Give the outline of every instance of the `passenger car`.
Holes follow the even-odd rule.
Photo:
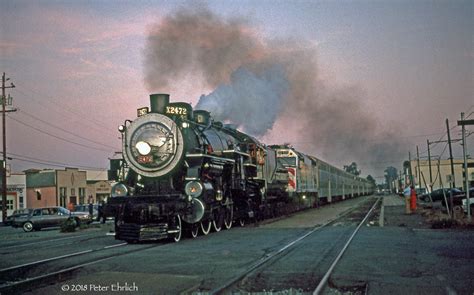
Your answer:
[[[467,198],[465,192],[461,192],[463,193],[458,195],[453,196],[453,200],[452,203],[453,207],[462,205],[464,212],[467,212]],[[469,191],[470,206],[472,210],[474,207],[474,188],[470,188]],[[442,200],[442,207],[446,207],[444,200]],[[447,196],[448,205],[450,202],[449,196]]]
[[[448,199],[450,196],[450,192],[452,192],[452,195],[455,196],[460,195],[465,193],[460,190],[455,188],[448,189],[450,188],[445,188],[443,189],[439,189],[435,190],[431,193],[431,197],[433,201],[440,201],[444,200],[444,196],[445,194]],[[421,195],[420,199],[426,202],[430,201],[429,194],[430,193],[428,193]]]
[[[79,204],[81,205],[76,205],[74,209],[76,213],[77,212],[85,212],[89,213],[89,204]],[[91,217],[94,221],[98,216],[98,204],[93,204],[93,212]]]
[[[32,210],[33,209],[17,209],[19,210],[14,210],[12,214],[9,217],[8,215],[4,223],[6,225],[12,225],[15,219],[16,218],[22,216],[26,216],[30,214]]]
[[[42,208],[32,209],[32,212],[28,215],[15,218],[13,225],[15,227],[22,227],[25,232],[30,232],[33,230],[39,230],[43,228],[60,226],[62,222],[65,221],[72,217],[78,226],[82,222],[89,223],[91,220],[88,212],[72,212],[65,208],[61,207],[44,207]]]

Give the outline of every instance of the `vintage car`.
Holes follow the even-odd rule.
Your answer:
[[[14,210],[12,214],[8,216],[7,217],[4,223],[6,225],[13,225],[14,220],[18,217],[25,216],[29,215],[31,213],[32,209],[17,209],[19,210]]]
[[[81,223],[90,223],[91,219],[88,212],[72,212],[65,208],[56,206],[54,207],[48,207],[38,208],[32,209],[31,213],[28,215],[15,218],[13,225],[15,227],[22,227],[25,232],[30,232],[33,230],[39,230],[43,228],[52,227],[57,227],[67,220],[72,219],[78,225]]]
[[[465,194],[462,191],[456,188],[445,188],[443,189],[439,189],[435,190],[431,193],[431,197],[431,198],[433,202],[438,201],[443,201],[445,195],[448,200],[451,194],[454,196],[461,195]],[[420,198],[422,201],[429,202],[430,200],[430,194],[428,193],[427,193],[422,195],[421,194]]]

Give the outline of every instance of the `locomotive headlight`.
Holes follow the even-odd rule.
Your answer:
[[[121,183],[117,183],[112,187],[111,192],[112,197],[116,197],[125,196],[128,194],[128,190],[127,186]]]
[[[185,187],[185,193],[189,196],[194,197],[192,198],[198,197],[202,194],[203,190],[203,185],[198,181],[191,181],[187,183]]]
[[[144,156],[149,154],[151,151],[151,147],[148,143],[143,141],[138,141],[135,146],[139,153]]]

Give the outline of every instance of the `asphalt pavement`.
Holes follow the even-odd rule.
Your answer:
[[[422,204],[418,205],[418,210],[411,214],[405,214],[404,199],[395,195],[383,196],[384,207],[378,220],[384,220],[377,226],[366,226],[358,235],[337,267],[331,279],[332,284],[341,290],[348,286],[367,284],[367,294],[474,294],[474,231],[470,228],[463,228],[433,229],[426,210]]]
[[[111,259],[101,263],[88,266],[77,272],[73,278],[33,290],[28,294],[61,294],[74,293],[61,288],[86,287],[88,292],[76,291],[83,294],[203,294],[247,268],[249,264],[280,248],[305,233],[308,229],[325,223],[349,211],[368,198],[356,198],[314,209],[308,210],[272,222],[235,228],[195,239],[186,239],[178,243],[156,243],[156,247]],[[420,203],[420,209],[410,215],[404,214],[404,200],[396,195],[381,196],[383,205],[376,214],[359,232],[335,269],[329,281],[331,289],[325,290],[326,294],[364,294],[343,291],[365,289],[367,294],[474,294],[474,231],[469,228],[432,229],[426,209]],[[283,294],[282,290],[296,290],[291,294],[306,294],[325,272],[338,238],[351,228],[354,224],[337,222],[325,230],[309,238],[273,265],[272,269],[262,270],[262,276],[247,281],[243,286],[259,294],[269,294],[267,290],[272,290],[273,294]],[[24,233],[20,230],[3,230],[2,245],[10,247],[2,258],[11,266],[28,258],[27,251],[14,251],[10,245],[65,236],[56,230],[31,233]],[[41,248],[30,248],[30,254],[40,257],[47,256],[49,247],[52,255],[61,251],[67,241],[71,251],[77,251],[98,243],[106,244],[113,241],[113,236],[106,236],[111,224],[105,224],[94,230],[79,231],[73,235],[94,233],[94,239],[86,238],[80,242],[69,243],[75,239],[61,240],[55,245],[41,244]]]

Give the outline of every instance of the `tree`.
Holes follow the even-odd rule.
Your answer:
[[[374,178],[370,175],[369,174],[366,178],[369,182],[375,189],[376,186],[376,182]]]
[[[384,177],[385,175],[386,184],[387,188],[391,190],[395,188],[392,184],[393,181],[398,179],[398,173],[396,168],[391,166],[389,166],[384,170],[385,174]]]
[[[357,164],[354,162],[353,162],[349,165],[344,165],[343,168],[346,172],[350,173],[357,176],[361,174],[361,171],[357,169]]]

